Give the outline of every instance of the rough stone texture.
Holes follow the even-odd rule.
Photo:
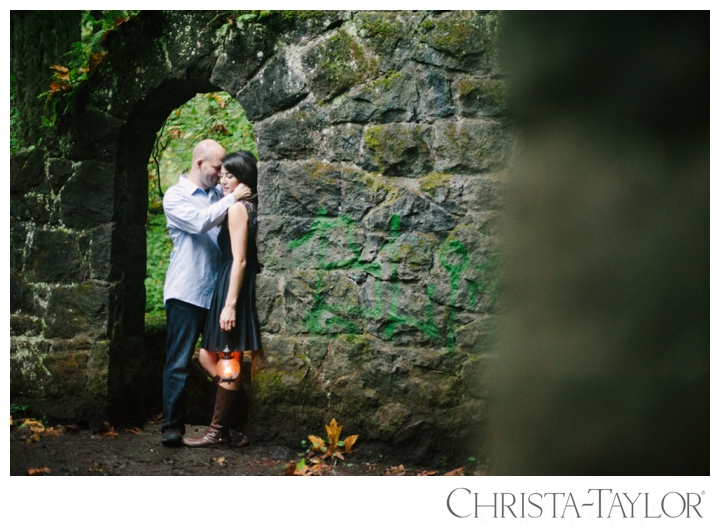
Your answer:
[[[253,357],[252,432],[258,439],[278,438],[294,444],[334,418],[366,443],[384,443],[386,451],[401,450],[405,459],[481,456],[478,436],[486,416],[485,364],[492,351],[497,256],[494,221],[514,135],[504,111],[504,84],[496,60],[497,13],[468,12],[277,12],[259,21],[237,22],[237,17],[198,12],[143,12],[108,34],[106,59],[79,90],[74,113],[58,120],[56,138],[44,149],[12,157],[11,169],[11,395],[60,417],[147,418],[159,383],[161,334],[143,331],[145,255],[143,228],[147,203],[145,166],[154,137],[168,113],[199,91],[225,90],[237,97],[253,124],[259,153],[259,250],[264,269],[257,283],[258,309],[263,331],[264,354]]]

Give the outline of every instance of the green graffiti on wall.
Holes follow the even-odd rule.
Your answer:
[[[435,316],[432,299],[437,286],[429,283],[426,287],[423,317],[417,318],[401,313],[400,302],[403,295],[400,284],[397,259],[399,250],[398,239],[401,234],[401,218],[395,214],[390,218],[390,233],[377,253],[389,256],[389,268],[386,281],[377,280],[375,284],[375,302],[370,307],[328,303],[322,293],[327,285],[327,272],[335,270],[354,270],[381,279],[383,270],[378,262],[363,262],[360,249],[353,235],[356,231],[354,222],[349,216],[329,217],[326,211],[320,210],[317,217],[305,235],[288,243],[290,249],[300,248],[315,239],[318,243],[317,258],[317,277],[312,307],[306,319],[307,331],[313,334],[334,334],[338,332],[357,334],[362,332],[358,322],[363,319],[376,319],[382,316],[386,322],[382,331],[385,340],[390,340],[399,326],[413,327],[432,339],[442,338]],[[458,294],[462,275],[470,265],[470,255],[462,241],[449,237],[440,247],[438,256],[439,262],[448,275],[450,289],[449,304],[446,320],[445,343],[449,350],[454,350]],[[350,257],[337,260],[328,260],[327,253],[329,234],[339,231],[344,233]],[[495,281],[485,284],[466,278],[465,283],[470,294],[469,306],[475,307],[478,301],[478,295],[487,292],[494,293]],[[486,262],[475,266],[472,270],[495,272],[498,258],[494,257]],[[390,288],[387,303],[383,303],[383,294],[386,288]]]

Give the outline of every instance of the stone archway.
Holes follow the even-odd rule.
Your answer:
[[[146,164],[154,136],[168,113],[198,92],[223,90],[235,95],[253,123],[260,157],[261,227],[258,241],[266,268],[257,289],[267,354],[255,378],[256,436],[295,441],[333,417],[371,441],[413,445],[418,453],[437,453],[443,443],[468,439],[481,429],[486,392],[482,379],[493,316],[496,258],[494,221],[498,186],[508,162],[512,139],[504,113],[504,90],[493,49],[498,15],[473,12],[287,12],[264,21],[242,23],[211,12],[157,12],[140,14],[108,37],[108,58],[79,92],[72,115],[58,123],[58,136],[46,149],[14,158],[12,176],[11,310],[13,391],[30,395],[55,415],[65,417],[127,416],[142,408],[138,390],[143,381],[144,233],[147,193]]]

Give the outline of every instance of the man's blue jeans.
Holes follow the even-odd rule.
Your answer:
[[[208,310],[176,299],[169,299],[166,303],[167,338],[166,347],[166,359],[163,377],[163,412],[165,421],[162,430],[177,429],[185,434],[185,388],[190,366],[190,361],[194,352],[196,343],[205,326]]]

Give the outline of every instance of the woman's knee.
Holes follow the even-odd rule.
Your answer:
[[[217,361],[217,355],[215,352],[211,352],[204,349],[200,349],[199,354],[199,361],[200,363],[206,371],[214,371],[214,367]]]

